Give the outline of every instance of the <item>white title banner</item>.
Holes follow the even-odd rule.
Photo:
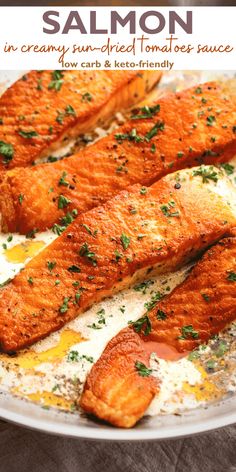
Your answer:
[[[236,59],[236,37],[235,33],[236,7],[98,7],[55,7],[0,7],[0,65],[2,70],[24,69],[107,69],[171,69],[206,70],[235,69]]]

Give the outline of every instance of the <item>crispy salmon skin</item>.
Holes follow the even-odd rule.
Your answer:
[[[184,262],[195,257],[201,251],[220,238],[236,225],[236,210],[228,204],[230,200],[235,201],[235,190],[227,178],[219,171],[210,166],[182,172],[165,177],[148,188],[138,184],[121,193],[103,205],[81,215],[50,245],[26,265],[25,269],[12,280],[0,293],[0,344],[3,351],[13,351],[28,346],[63,326],[95,303],[138,281],[157,273],[165,273],[174,269]]]
[[[150,349],[149,345],[151,341],[152,350],[155,351],[155,342],[164,343],[175,348],[180,352],[192,350],[198,345],[205,342],[213,335],[218,333],[236,318],[236,238],[228,238],[223,240],[209,250],[196,265],[186,280],[142,318],[133,323],[133,326],[123,330],[109,342],[98,362],[93,367],[88,376],[80,404],[85,411],[111,423],[116,426],[128,428],[133,426],[144,414],[152,399],[158,392],[159,385],[149,368]]]
[[[52,227],[55,223],[61,225],[61,220],[68,212],[74,209],[81,213],[101,204],[131,184],[138,183],[149,185],[168,173],[202,163],[214,163],[226,161],[236,153],[236,98],[227,86],[214,83],[209,83],[174,94],[170,94],[162,98],[152,106],[134,110],[130,121],[113,133],[69,158],[55,163],[41,165],[30,169],[14,169],[0,175],[0,209],[2,216],[2,231],[26,233],[34,229],[43,230]],[[55,231],[61,231],[57,225]]]
[[[144,97],[145,93],[150,90],[160,77],[160,71],[139,73],[135,71],[102,71],[31,71],[7,89],[0,99],[0,168],[5,169],[16,167],[25,167],[31,164],[37,159],[49,154],[61,145],[65,145],[67,139],[91,130],[100,121],[101,123],[117,111],[132,105]]]

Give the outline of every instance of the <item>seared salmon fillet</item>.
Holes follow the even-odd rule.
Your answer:
[[[235,190],[227,178],[212,167],[203,167],[167,176],[148,188],[138,184],[121,193],[101,206],[81,215],[51,244],[27,264],[25,268],[0,293],[0,346],[3,351],[10,352],[28,346],[58,329],[87,309],[93,304],[152,274],[164,273],[177,268],[182,263],[193,258],[201,251],[230,231],[236,224],[236,210],[229,205],[229,201],[235,201]]]
[[[2,231],[26,233],[34,229],[43,230],[52,227],[55,223],[61,225],[61,220],[67,212],[75,209],[81,213],[101,204],[122,190],[135,183],[140,183],[148,186],[170,172],[203,163],[215,163],[229,160],[236,152],[236,100],[229,90],[225,90],[225,86],[214,83],[209,83],[175,94],[170,94],[162,98],[153,106],[135,110],[130,121],[113,133],[69,158],[55,163],[41,165],[28,169],[14,169],[0,175],[0,211],[2,215]],[[55,230],[60,232],[60,228],[56,226]]]
[[[207,251],[201,261],[197,263],[186,280],[160,302],[142,318],[133,323],[133,325],[123,330],[109,342],[98,362],[93,367],[88,376],[80,404],[85,411],[93,414],[119,427],[132,427],[144,414],[151,401],[158,392],[158,382],[152,375],[149,365],[150,353],[155,351],[155,342],[164,343],[175,348],[180,352],[193,350],[196,346],[207,341],[212,336],[224,328],[236,318],[236,238],[221,239],[218,244]]]
[[[25,167],[33,163],[36,159],[46,156],[63,144],[67,139],[91,130],[100,121],[102,122],[119,110],[131,106],[145,96],[146,92],[151,89],[161,76],[159,71],[139,73],[135,71],[107,71],[31,71],[7,89],[0,99],[0,168],[5,169],[16,167]]]

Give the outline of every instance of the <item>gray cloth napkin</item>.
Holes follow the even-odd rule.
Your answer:
[[[140,442],[103,442],[64,438],[31,431],[14,425],[0,422],[0,472],[7,472],[129,472],[236,472],[236,425],[197,436],[183,439],[163,441]]]

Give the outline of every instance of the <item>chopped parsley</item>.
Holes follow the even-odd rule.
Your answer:
[[[165,126],[164,123],[165,122],[158,121],[153,127],[150,131],[145,134],[145,140],[148,142],[155,136],[157,135],[158,131],[163,131]]]
[[[59,70],[56,70],[52,72],[52,81],[49,83],[48,88],[50,90],[52,89],[56,91],[60,91],[62,86],[63,82],[64,73],[63,72]]]
[[[152,369],[151,369],[146,366],[142,362],[138,361],[135,362],[135,367],[138,372],[139,375],[143,377],[149,377],[151,375],[152,371]]]
[[[218,358],[223,357],[224,354],[228,351],[229,347],[225,340],[220,340],[222,341],[218,342],[217,341],[216,350],[214,350],[214,355]]]
[[[69,181],[68,183],[65,179],[67,175],[67,174],[64,170],[61,177],[59,180],[58,185],[65,186],[69,186]]]
[[[160,105],[158,104],[156,105],[151,107],[147,106],[142,107],[135,110],[134,114],[131,115],[131,119],[133,120],[140,119],[144,119],[151,118],[155,115],[160,111]]]
[[[143,292],[141,293],[146,294],[146,291],[148,287],[154,284],[154,281],[152,280],[146,280],[148,281],[141,282],[141,283],[134,286],[134,290],[139,292]]]
[[[53,225],[52,230],[54,233],[58,235],[58,236],[62,234],[62,232],[66,229],[69,224],[73,222],[75,218],[78,214],[78,211],[75,209],[71,211],[73,212],[67,212],[67,214],[61,219],[61,223],[60,225],[56,223],[56,224]]]
[[[89,226],[85,224],[82,224],[82,227],[84,227],[88,234],[89,234],[95,237],[97,234],[98,230],[96,230],[93,232]]]
[[[60,306],[59,311],[59,312],[63,314],[67,312],[69,308],[68,306],[69,300],[70,302],[70,297],[65,297],[63,301],[63,304]]]
[[[161,205],[160,208],[165,217],[178,217],[180,216],[180,212],[178,210],[176,211],[172,211],[172,210],[175,206],[175,202],[172,200],[165,204]]]
[[[202,178],[203,183],[208,183],[210,179],[211,180],[214,182],[217,182],[218,180],[218,175],[217,173],[212,166],[208,167],[201,166],[199,169],[193,171],[193,176],[201,176]]]
[[[141,187],[140,192],[141,195],[145,195],[147,192],[147,188],[145,187]]]
[[[85,242],[81,247],[79,251],[79,255],[86,258],[91,262],[93,266],[96,266],[97,264],[96,254],[90,250],[87,243]]]
[[[196,350],[192,351],[188,356],[188,360],[190,361],[194,361],[192,360],[198,359],[200,358],[200,354],[198,350]]]
[[[223,168],[227,175],[232,175],[234,172],[234,166],[228,163],[224,163],[222,164],[221,165],[222,169]]]
[[[209,115],[206,120],[207,122],[207,126],[213,126],[213,124],[216,120],[215,116],[211,115]]]
[[[67,207],[71,202],[71,200],[70,200],[66,197],[62,195],[60,195],[58,199],[58,209],[63,209]]]
[[[123,233],[122,234],[120,238],[124,251],[125,250],[129,247],[130,243],[130,237],[129,237]]]
[[[135,332],[143,334],[146,336],[147,335],[150,333],[152,328],[150,320],[147,314],[134,322],[131,322],[128,324],[132,325],[135,331]]]
[[[76,113],[74,109],[71,105],[67,105],[65,109],[67,115],[77,116],[76,115]]]
[[[11,160],[12,160],[14,153],[14,149],[12,145],[13,144],[5,143],[4,141],[0,141],[0,154],[4,156],[4,158],[3,163],[6,164]]]
[[[37,137],[38,135],[39,134],[35,131],[34,130],[30,131],[19,130],[18,133],[20,136],[26,139],[32,139],[33,137]]]
[[[154,308],[154,307],[158,301],[160,301],[162,297],[162,294],[159,292],[157,292],[152,296],[150,301],[145,303],[144,306],[148,312]]]
[[[75,265],[71,265],[73,266],[70,266],[67,270],[72,273],[80,273],[81,271],[80,267]]]
[[[190,338],[194,339],[198,339],[199,337],[199,335],[197,331],[195,330],[194,329],[192,325],[186,325],[181,328],[181,336],[177,336],[179,337],[176,339],[180,339],[182,340]]]
[[[153,155],[156,151],[156,145],[153,143],[151,146],[151,153],[153,153]]]
[[[92,95],[88,92],[87,92],[83,94],[82,97],[81,101],[84,102],[91,102],[92,100]]]
[[[202,89],[200,86],[196,88],[195,91],[196,94],[201,94],[202,93]]]
[[[137,134],[137,131],[135,127],[134,129],[132,129],[130,133],[120,134],[122,133],[116,134],[115,135],[115,139],[120,143],[125,140],[137,142],[143,141],[143,138]]]
[[[105,311],[103,308],[97,312],[97,314],[99,318],[97,324],[95,322],[91,325],[87,325],[87,327],[94,329],[102,329],[106,324],[105,315]]]
[[[27,280],[30,285],[33,285],[33,278],[31,277],[30,276]]]
[[[163,311],[159,309],[158,308],[156,316],[158,320],[165,320],[167,317],[166,313]]]
[[[56,264],[56,262],[54,262],[48,261],[47,264],[47,266],[50,272],[55,268]]]
[[[232,271],[231,270],[227,276],[227,280],[231,281],[232,282],[236,282],[236,273]]]
[[[75,350],[71,350],[73,351],[70,351],[67,357],[67,361],[70,362],[78,362],[84,360],[88,361],[88,362],[92,363],[94,362],[94,358],[91,356],[83,355],[79,355],[79,352]]]
[[[209,295],[205,294],[206,293],[201,293],[202,298],[207,302],[210,302],[210,298]]]
[[[19,204],[22,205],[24,199],[24,195],[22,194],[21,193],[18,197]]]
[[[123,259],[123,255],[116,249],[114,252],[116,261],[118,262],[122,257]]]

